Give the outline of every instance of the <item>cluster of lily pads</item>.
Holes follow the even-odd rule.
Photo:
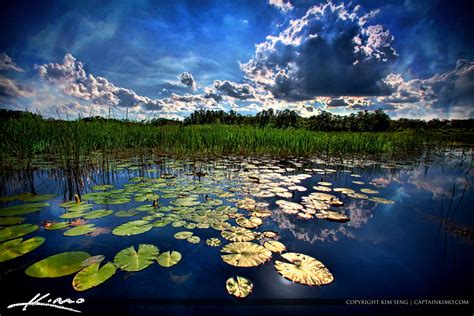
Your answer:
[[[295,214],[302,219],[321,219],[343,222],[350,220],[340,209],[344,204],[342,199],[348,198],[367,199],[377,203],[389,204],[394,202],[374,195],[379,191],[363,187],[360,192],[347,188],[332,188],[332,182],[320,181],[314,188],[315,192],[307,194],[307,188],[301,182],[316,175],[326,176],[338,172],[333,169],[306,168],[304,173],[290,175],[296,168],[279,166],[274,160],[253,160],[240,163],[237,168],[230,164],[210,164],[203,172],[186,172],[178,161],[168,162],[169,173],[155,169],[147,171],[154,175],[131,178],[121,189],[109,184],[91,186],[92,192],[59,204],[66,211],[58,217],[64,221],[54,219],[46,221],[41,225],[47,230],[64,230],[63,235],[69,237],[107,233],[120,237],[136,235],[167,226],[181,229],[172,236],[176,239],[193,244],[201,244],[201,238],[192,230],[213,229],[217,235],[205,240],[205,244],[211,247],[221,247],[222,261],[235,267],[254,267],[265,263],[278,253],[283,260],[275,260],[274,267],[279,274],[292,281],[307,285],[324,285],[333,281],[333,276],[321,262],[308,255],[286,251],[286,246],[278,240],[278,233],[271,231],[256,231],[272,214],[268,198],[277,198],[276,204],[286,214]],[[75,290],[83,291],[99,285],[113,276],[118,269],[130,272],[141,271],[156,262],[163,267],[170,267],[180,262],[182,258],[181,253],[172,250],[161,253],[155,245],[140,244],[137,251],[133,245],[118,252],[113,260],[102,264],[105,256],[79,251],[59,253],[35,263],[26,269],[26,274],[33,277],[59,277],[76,273],[72,283]],[[23,223],[25,218],[17,216],[37,212],[50,205],[44,201],[51,199],[56,195],[35,195],[26,193],[0,198],[0,202],[9,203],[17,200],[24,203],[0,208],[0,262],[10,260],[33,251],[45,242],[45,238],[39,236],[24,240],[22,237],[39,229],[39,225]],[[253,286],[251,281],[241,275],[227,279],[226,288],[231,295],[242,298],[251,293]],[[109,216],[136,217],[109,230],[87,221],[100,219]],[[126,205],[131,201],[143,204],[127,210],[112,211],[108,205]],[[296,193],[302,194],[301,203],[290,201]],[[118,168],[132,168],[127,164],[120,164]],[[364,185],[363,181],[353,181],[355,185]],[[361,178],[356,174],[350,174],[355,178]],[[297,162],[294,167],[300,168]]]

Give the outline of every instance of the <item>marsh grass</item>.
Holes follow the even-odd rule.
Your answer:
[[[419,152],[428,146],[445,146],[463,136],[442,135],[411,132],[386,132],[380,133],[358,132],[315,132],[302,129],[278,129],[266,127],[261,128],[247,125],[194,125],[188,126],[178,125],[156,126],[151,124],[111,120],[93,121],[49,121],[28,114],[18,118],[8,118],[0,120],[1,127],[0,152],[2,163],[12,158],[27,164],[36,154],[45,154],[60,160],[62,164],[67,165],[78,162],[89,154],[97,152],[107,155],[122,151],[131,151],[135,155],[139,155],[149,150],[159,154],[170,154],[178,156],[197,156],[231,154],[247,155],[304,156],[330,156],[335,158],[348,156],[393,158]]]

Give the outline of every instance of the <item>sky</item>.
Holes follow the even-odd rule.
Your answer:
[[[421,0],[369,1],[252,0],[98,1],[16,1],[0,3],[0,108],[30,111],[48,117],[63,119],[97,116],[143,120],[158,117],[180,119],[199,109],[234,111],[247,115],[272,108],[276,110],[294,110],[306,118],[324,111],[345,115],[361,110],[383,109],[393,118],[445,119],[474,118],[474,25],[472,1],[425,1]]]

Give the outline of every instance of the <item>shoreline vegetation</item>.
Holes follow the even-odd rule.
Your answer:
[[[136,155],[152,152],[159,155],[192,156],[222,155],[229,154],[254,156],[259,155],[271,155],[283,157],[294,156],[313,156],[338,158],[354,156],[372,158],[396,159],[422,153],[425,149],[434,149],[453,146],[471,146],[474,142],[474,120],[441,121],[437,120],[428,122],[404,119],[396,121],[391,120],[383,111],[363,112],[347,117],[332,115],[326,112],[311,118],[301,118],[291,111],[265,113],[261,112],[252,117],[218,111],[196,111],[183,122],[163,119],[157,119],[144,122],[99,118],[87,118],[71,121],[44,119],[39,115],[26,112],[0,110],[0,160],[4,166],[15,161],[27,166],[35,155],[46,155],[58,159],[64,164],[81,161],[82,157],[98,152],[109,155],[120,152],[129,151]],[[340,126],[351,124],[355,126],[352,131],[334,130],[337,122]],[[424,124],[425,128],[420,128],[419,124]]]

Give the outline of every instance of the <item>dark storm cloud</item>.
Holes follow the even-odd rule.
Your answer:
[[[329,2],[309,9],[301,19],[292,20],[289,26],[277,36],[268,36],[266,41],[257,45],[254,56],[248,63],[241,65],[248,78],[269,88],[276,98],[292,101],[312,99],[316,96],[359,95],[382,95],[390,93],[389,87],[381,80],[389,73],[391,62],[398,56],[391,44],[393,39],[392,35],[380,25],[368,25],[368,21],[375,13],[362,14],[359,6],[352,7],[344,4],[336,5]]]
[[[193,76],[191,73],[187,72],[182,72],[178,77],[181,83],[189,87],[190,89],[195,90],[196,90],[197,86]]]
[[[225,95],[241,100],[253,98],[255,97],[254,93],[254,89],[248,84],[239,84],[231,81],[225,80],[223,81],[219,80],[215,80],[214,85],[215,89]]]

